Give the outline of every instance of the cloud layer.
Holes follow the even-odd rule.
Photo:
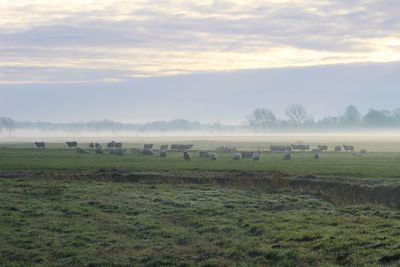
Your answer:
[[[134,77],[161,76],[186,73],[295,66],[358,62],[386,62],[400,60],[400,6],[396,0],[313,1],[309,0],[286,1],[282,0],[261,1],[257,0],[241,1],[187,1],[167,0],[159,1],[141,0],[137,1],[91,0],[53,1],[37,0],[5,0],[0,2],[0,83],[79,82],[121,81]]]

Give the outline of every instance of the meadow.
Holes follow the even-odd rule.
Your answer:
[[[229,140],[185,140],[181,142],[195,144],[192,161],[183,161],[181,152],[168,152],[168,158],[160,158],[157,153],[153,156],[144,156],[129,152],[131,148],[140,147],[147,141],[155,142],[155,147],[173,140],[137,140],[123,143],[128,153],[124,156],[106,154],[79,154],[61,142],[48,143],[45,150],[36,150],[31,143],[0,143],[0,265],[7,266],[248,266],[359,266],[396,265],[400,263],[400,211],[398,207],[400,167],[400,143],[392,139],[335,139],[305,140],[309,145],[327,144],[332,148],[335,144],[350,143],[370,151],[367,157],[357,157],[345,152],[325,152],[319,160],[314,160],[310,152],[295,152],[291,161],[284,161],[281,153],[266,152],[269,144],[293,143],[295,139],[283,138],[268,142],[253,139]],[[198,157],[199,150],[212,150],[222,144],[237,147],[241,150],[263,149],[261,161],[246,159],[234,161],[229,153],[220,153],[217,161]],[[381,201],[370,201],[360,192],[376,185],[385,187],[376,189],[377,195],[393,195]],[[311,181],[330,181],[317,188],[292,186],[289,182],[306,182]],[[253,179],[270,179],[273,183],[251,184]],[[197,178],[193,180],[172,180],[173,176]],[[120,179],[132,175],[145,177],[142,179]],[[225,183],[227,178],[237,180],[234,184]],[[88,148],[88,142],[81,142],[80,147]],[[159,175],[158,180],[146,179]]]
[[[354,205],[336,206],[312,195],[286,191],[244,190],[202,185],[158,185],[142,183],[124,183],[89,181],[63,181],[36,179],[0,179],[0,265],[9,266],[220,266],[308,266],[317,265],[340,266],[344,265],[355,266],[394,264],[400,259],[400,211],[376,205]]]

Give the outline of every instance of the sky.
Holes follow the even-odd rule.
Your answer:
[[[244,100],[242,112],[247,112],[259,105],[283,110],[287,102],[281,99],[304,100],[300,96],[307,95],[307,102],[318,103],[317,98],[335,91],[337,96],[351,94],[365,90],[371,98],[362,98],[361,106],[374,105],[393,107],[393,98],[399,95],[391,88],[399,83],[390,75],[400,58],[400,6],[397,0],[348,0],[325,1],[298,0],[198,1],[162,0],[158,1],[70,0],[0,0],[0,114],[22,119],[63,121],[97,119],[108,115],[108,119],[135,121],[169,119],[176,117],[206,121],[222,121],[237,122],[243,119],[231,104],[239,105]],[[310,92],[310,85],[315,77],[309,75],[317,69],[326,70],[326,65],[335,66],[327,72],[334,76],[340,70],[352,71],[381,80],[379,86],[353,89],[340,85],[357,83],[360,78],[342,77],[335,88],[322,81]],[[308,104],[307,109],[320,114],[338,112],[347,104],[352,104],[348,98],[335,97],[330,106]],[[123,102],[140,103],[140,107],[152,107],[152,112],[137,112],[137,105],[115,108],[98,104],[107,102],[114,95]],[[286,80],[310,79],[295,89],[279,85]],[[178,99],[186,96],[180,103],[180,109],[169,109],[161,99]],[[376,68],[388,71],[384,76],[392,77],[387,81],[373,75]],[[87,99],[89,95],[97,100],[70,105],[80,96]],[[286,74],[282,79],[273,79],[274,69]],[[42,106],[38,107],[28,99],[34,96],[40,99]],[[246,80],[250,72],[254,73],[253,81]],[[387,91],[385,98],[377,93],[383,90]],[[227,106],[226,112],[220,111],[219,105]],[[52,99],[65,102],[55,105]],[[220,101],[209,101],[217,95]],[[359,67],[373,64],[378,67]],[[81,113],[75,112],[78,104]],[[305,75],[298,78],[290,75]],[[218,79],[218,83],[212,83],[213,79]],[[294,83],[283,83],[290,87]],[[356,103],[361,97],[354,97]],[[27,102],[23,107],[19,102]]]

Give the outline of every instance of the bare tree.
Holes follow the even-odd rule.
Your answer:
[[[251,115],[247,117],[248,124],[252,127],[258,128],[262,128],[273,127],[276,125],[277,118],[271,110],[262,108],[256,108]]]
[[[293,125],[297,127],[299,127],[301,126],[307,121],[308,117],[305,107],[301,105],[297,104],[293,104],[293,105],[288,106],[285,113],[289,119],[289,122]]]

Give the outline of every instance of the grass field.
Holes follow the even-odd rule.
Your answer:
[[[142,146],[141,142],[124,143],[128,153],[124,156],[87,154],[77,154],[75,149],[67,149],[63,143],[49,143],[44,151],[34,149],[31,143],[2,143],[0,147],[0,265],[9,266],[191,266],[316,266],[359,266],[388,264],[395,266],[400,264],[400,210],[391,207],[400,195],[397,191],[400,179],[400,144],[395,140],[361,140],[317,140],[332,147],[341,143],[354,143],[358,149],[364,148],[370,151],[368,157],[355,157],[350,153],[323,152],[321,160],[314,160],[311,153],[294,153],[292,161],[283,161],[281,153],[264,153],[260,161],[245,159],[234,161],[229,153],[220,153],[217,161],[200,158],[197,151],[212,149],[221,144],[236,146],[242,150],[265,149],[270,145],[259,140],[231,140],[227,141],[191,140],[195,145],[191,162],[183,161],[181,152],[170,152],[165,159],[156,156],[141,156],[130,152],[129,148]],[[287,186],[273,187],[245,186],[248,179],[269,174],[284,173],[290,178],[317,176],[319,181],[335,181],[335,191],[320,191],[322,187],[312,191]],[[167,174],[171,176],[184,174],[193,177],[206,177],[212,181],[212,176],[219,173],[225,178],[238,177],[244,181],[233,186],[219,183],[196,184],[192,183],[172,183],[168,180],[162,183],[144,179],[132,183],[112,178],[115,172],[148,175]],[[384,190],[375,190],[383,200],[370,204],[358,191],[353,195],[348,189],[360,184],[359,190],[370,184],[384,184]],[[105,179],[98,179],[95,173],[108,173]],[[281,139],[270,143],[291,143],[289,139]],[[386,191],[395,197],[387,202]],[[339,185],[350,181],[351,185],[344,187]],[[167,141],[158,139],[156,146]],[[86,142],[81,147],[89,147]]]
[[[192,152],[193,159],[189,162],[183,161],[181,152],[170,152],[167,158],[160,158],[157,154],[153,156],[143,156],[135,154],[129,152],[123,157],[108,154],[98,155],[94,153],[87,155],[77,154],[75,149],[51,148],[42,151],[31,148],[21,148],[9,147],[0,149],[0,171],[47,171],[51,170],[66,171],[78,171],[116,168],[131,171],[234,171],[263,171],[267,172],[278,171],[287,173],[291,175],[302,175],[306,174],[337,177],[385,179],[395,181],[400,178],[400,152],[370,152],[368,156],[363,158],[355,157],[350,153],[337,153],[331,152],[323,153],[320,160],[313,160],[313,153],[294,153],[292,161],[283,161],[281,153],[264,153],[260,161],[256,162],[248,159],[243,159],[239,161],[234,161],[229,153],[219,153],[219,160],[215,161],[199,157],[197,150]]]
[[[14,179],[10,180],[2,179],[0,183],[0,264],[8,266],[49,265],[78,266],[91,265],[144,265],[148,266],[173,265],[187,266],[198,265],[208,266],[257,265],[263,266],[352,265],[363,266],[371,264],[394,263],[400,258],[400,212],[374,205],[354,206],[335,206],[323,200],[309,195],[283,191],[270,192],[254,190],[250,191],[197,185],[158,185],[130,183],[96,182],[72,182],[48,180]]]

